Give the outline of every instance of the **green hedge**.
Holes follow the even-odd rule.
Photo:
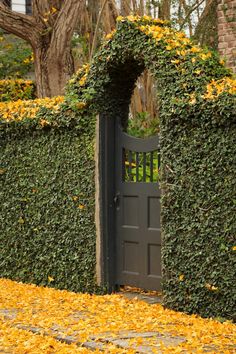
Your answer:
[[[194,313],[199,313],[204,316],[233,318],[235,311],[236,291],[234,278],[236,266],[235,245],[236,223],[235,219],[236,209],[235,162],[236,150],[236,127],[229,125],[207,127],[185,125],[176,129],[175,125],[167,127],[173,131],[165,132],[162,144],[163,179],[162,218],[163,246],[162,251],[164,280],[163,284],[165,305],[174,309]]]
[[[198,47],[181,34],[171,29],[166,22],[130,16],[126,19],[119,18],[117,31],[113,32],[98,53],[89,71],[85,67],[84,74],[81,70],[70,82],[67,93],[68,103],[72,109],[79,98],[80,102],[86,101],[90,103],[89,107],[103,113],[108,118],[121,116],[125,126],[128,118],[127,109],[136,79],[145,68],[149,69],[157,81],[160,112],[161,168],[162,208],[162,260],[164,305],[174,309],[208,316],[233,318],[235,310],[236,298],[235,273],[236,229],[235,206],[236,195],[235,172],[236,140],[236,82],[231,73],[224,65],[216,53]]]
[[[0,80],[12,78],[20,78],[24,77],[33,71],[33,55],[31,46],[27,42],[12,34],[4,34],[0,28]]]
[[[12,101],[16,101],[20,99],[23,100],[27,100],[36,98],[36,88],[34,82],[30,80],[16,79],[9,79],[7,80],[0,80],[0,102]]]
[[[53,117],[54,129],[41,128],[37,121],[24,121],[23,126],[7,124],[1,132],[0,179],[1,183],[0,198],[0,222],[1,226],[0,241],[0,273],[2,277],[77,291],[95,291],[95,236],[94,213],[94,120],[89,117],[86,130],[81,129],[81,125],[71,119],[64,116],[60,119]],[[49,117],[49,113],[45,112],[41,115]],[[69,122],[71,127],[66,127]]]
[[[164,304],[170,308],[208,316],[233,317],[235,310],[235,272],[236,230],[235,207],[236,194],[235,175],[236,137],[235,81],[216,54],[197,47],[181,34],[172,30],[166,22],[130,16],[126,19],[119,18],[117,28],[104,43],[90,67],[84,67],[69,82],[65,102],[56,114],[42,108],[34,119],[24,119],[9,122],[0,116],[1,148],[1,178],[3,182],[0,193],[1,213],[1,275],[46,285],[49,276],[54,278],[53,286],[79,290],[94,289],[95,245],[94,206],[94,168],[93,155],[94,113],[101,113],[108,118],[121,116],[126,126],[128,117],[128,106],[136,79],[145,68],[149,69],[157,80],[160,111],[161,167],[162,209],[162,259]],[[79,197],[81,191],[85,208],[79,206],[72,196]]]

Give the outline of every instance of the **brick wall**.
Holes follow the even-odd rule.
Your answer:
[[[226,58],[227,65],[233,69],[234,73],[236,73],[236,0],[218,0],[218,37],[219,41],[218,48],[221,56]]]

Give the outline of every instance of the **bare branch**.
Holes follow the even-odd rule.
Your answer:
[[[181,31],[184,27],[186,23],[187,21],[188,23],[189,18],[194,11],[206,0],[199,0],[201,1],[197,1],[189,10],[185,17],[185,18],[182,23],[179,30]]]
[[[92,58],[93,57],[97,41],[98,34],[98,30],[100,25],[102,15],[106,5],[108,1],[109,0],[104,0],[101,8],[99,14],[96,25],[93,41],[90,55],[90,62]]]
[[[77,24],[79,12],[84,0],[67,0],[62,5],[55,22],[52,33],[51,40],[51,46],[57,49],[57,53],[63,54],[63,52],[67,46],[70,46],[70,40],[72,37],[74,31]]]
[[[33,0],[32,3],[32,12],[35,19],[41,26],[42,24],[44,28],[45,26],[45,18],[48,18],[50,13],[54,9],[56,9],[58,11],[60,10],[63,3],[63,0]],[[55,18],[55,12],[53,17]]]
[[[12,33],[21,38],[32,44],[36,34],[35,30],[36,26],[36,23],[34,18],[30,16],[18,13],[11,10],[5,5],[1,2],[0,3],[0,27],[10,33]]]

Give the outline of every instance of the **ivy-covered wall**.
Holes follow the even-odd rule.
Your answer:
[[[157,82],[161,130],[161,176],[160,180],[162,191],[162,258],[164,303],[167,307],[192,313],[199,313],[204,316],[219,316],[231,318],[235,312],[236,296],[235,278],[236,260],[236,221],[235,214],[236,186],[235,182],[236,148],[236,81],[217,54],[194,45],[184,34],[175,31],[165,22],[144,17],[129,16],[128,18],[118,18],[118,28],[109,35],[90,68],[86,67],[70,81],[67,96],[73,108],[73,102],[88,102],[90,108],[103,113],[105,119],[121,116],[125,122],[128,115],[127,109],[136,79],[145,67],[150,70]]]
[[[122,116],[125,126],[128,115],[128,106],[136,79],[145,68],[149,69],[157,81],[160,110],[161,139],[162,236],[163,240],[162,255],[164,304],[172,308],[206,316],[233,317],[236,302],[235,279],[236,224],[235,211],[236,190],[235,179],[236,134],[236,82],[231,73],[217,55],[193,44],[185,35],[170,28],[167,22],[131,16],[125,19],[119,16],[117,29],[108,35],[91,66],[84,66],[69,82],[65,101],[55,107],[34,110],[33,119],[21,112],[10,118],[6,107],[0,119],[1,139],[1,178],[3,182],[0,195],[2,225],[1,242],[3,249],[1,256],[1,275],[44,284],[51,280],[51,285],[78,290],[94,289],[95,249],[94,205],[94,170],[92,141],[94,132],[94,113],[102,113],[104,119]]]
[[[0,154],[0,226],[0,271],[1,277],[77,291],[95,291],[95,240],[94,205],[94,120],[91,116],[86,119],[86,125],[62,114],[51,118],[54,124],[53,128],[45,126],[45,122],[40,115],[33,121],[29,119],[19,123],[6,123],[1,125],[0,135],[1,139]],[[45,109],[41,116],[46,116],[49,122],[51,113]]]

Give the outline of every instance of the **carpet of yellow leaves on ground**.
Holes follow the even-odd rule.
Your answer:
[[[211,348],[207,353],[233,353],[236,345],[236,326],[229,322],[221,323],[211,319],[204,319],[193,315],[189,315],[165,309],[159,304],[151,305],[135,299],[129,300],[123,296],[115,294],[102,296],[76,293],[14,282],[6,279],[0,279],[0,318],[0,352],[4,349],[6,353],[51,353],[90,353],[91,351],[85,348],[58,342],[50,332],[52,328],[66,329],[66,335],[77,335],[79,344],[85,342],[93,335],[102,337],[108,333],[115,337],[119,331],[134,331],[140,333],[153,331],[166,335],[185,337],[186,341],[173,347],[160,346],[161,353],[205,353],[204,348]],[[136,353],[133,349],[119,348],[108,344],[107,353]],[[18,328],[21,324],[44,329],[40,334],[34,334]],[[7,319],[3,314],[7,309],[16,315]],[[142,338],[133,338],[132,342],[140,343]]]

